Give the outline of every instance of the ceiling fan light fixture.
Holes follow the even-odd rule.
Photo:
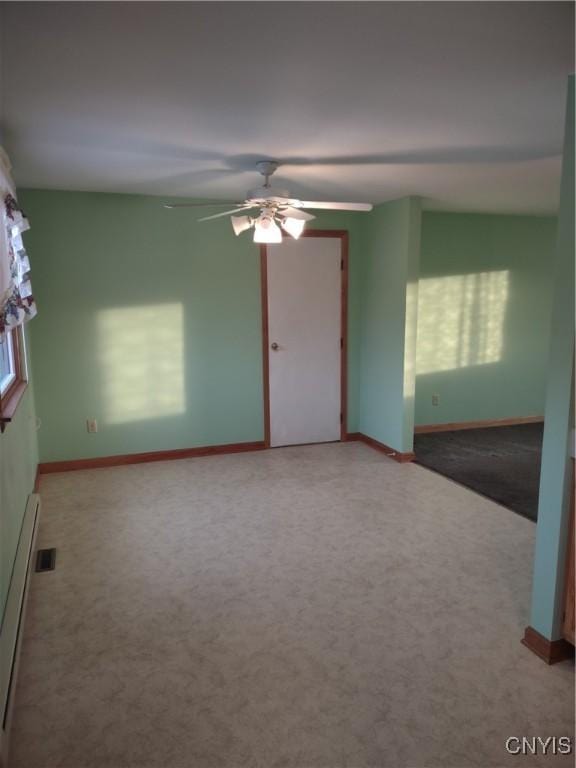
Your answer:
[[[254,223],[255,232],[254,235],[254,242],[267,244],[280,243],[282,242],[282,235],[280,227],[279,227],[271,216],[267,214],[262,214]]]
[[[294,239],[298,239],[304,230],[305,220],[288,217],[282,221],[282,226]]]
[[[244,215],[242,216],[232,216],[231,221],[232,227],[236,236],[239,236],[243,232],[249,230],[253,225],[253,220],[248,216]]]
[[[305,201],[289,197],[289,191],[270,186],[270,178],[281,164],[276,160],[262,160],[256,164],[258,172],[264,177],[264,184],[249,191],[244,202],[237,202],[232,210],[228,210],[201,217],[198,221],[207,221],[230,215],[233,229],[236,236],[254,226],[254,243],[282,243],[282,229],[297,240],[302,234],[306,222],[316,217],[306,209],[313,209],[343,211],[372,211],[372,204],[322,201]],[[173,203],[169,202],[164,204],[166,208],[187,208],[201,205],[216,206],[226,206],[230,203]],[[245,213],[259,208],[260,213],[256,219]]]

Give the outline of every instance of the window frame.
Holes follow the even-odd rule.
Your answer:
[[[15,328],[6,330],[6,334],[10,334],[11,342],[11,348],[14,371],[14,378],[7,387],[4,392],[0,394],[0,431],[4,431],[6,424],[12,421],[16,412],[19,403],[27,387],[28,383],[26,367],[25,345],[22,327],[19,326]]]

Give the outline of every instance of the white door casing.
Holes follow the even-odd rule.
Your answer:
[[[301,237],[298,241],[286,239],[282,244],[267,247],[268,341],[270,430],[270,446],[277,446],[336,441],[341,438],[341,381],[342,253],[341,238],[336,237]]]

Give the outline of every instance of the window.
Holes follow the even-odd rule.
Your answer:
[[[0,190],[3,190],[0,205],[0,295],[2,299],[0,306],[0,431],[4,431],[5,425],[13,419],[15,411],[27,385],[23,324],[36,315],[36,308],[30,283],[30,265],[21,234],[29,229],[29,223],[12,194],[3,188],[11,189],[12,185],[6,182],[7,173],[2,164],[2,155],[0,150]]]
[[[4,394],[5,391],[12,383],[15,377],[15,368],[13,356],[12,334],[7,334],[5,338],[0,340],[0,394]]]
[[[19,401],[26,387],[26,374],[24,360],[24,348],[22,332],[20,328],[16,328],[5,333],[0,339],[0,425],[3,429],[6,422],[11,421]]]

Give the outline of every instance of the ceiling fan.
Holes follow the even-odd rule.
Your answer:
[[[256,168],[264,177],[264,184],[254,189],[248,191],[246,199],[243,203],[238,203],[236,208],[201,218],[197,221],[206,221],[229,215],[234,232],[237,236],[254,227],[254,242],[270,244],[282,242],[282,229],[296,239],[302,234],[306,222],[316,217],[303,209],[317,209],[351,211],[372,211],[372,204],[311,201],[303,201],[289,197],[289,191],[272,187],[269,180],[280,164],[276,161],[267,160],[256,163]],[[165,204],[166,209],[183,208],[207,205],[206,203],[185,203],[181,204]],[[259,208],[259,214],[247,215],[247,211],[254,211]],[[227,203],[212,203],[209,205],[227,205]],[[232,215],[238,213],[245,214],[238,216]]]

